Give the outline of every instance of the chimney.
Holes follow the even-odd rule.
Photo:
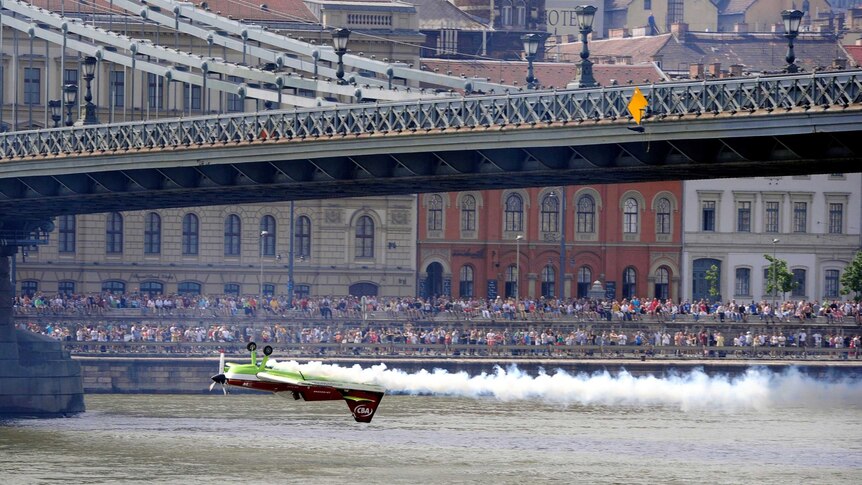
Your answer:
[[[685,38],[688,31],[688,23],[679,22],[671,25],[670,30],[676,39],[680,42],[685,42]]]
[[[847,68],[847,59],[845,58],[837,58],[833,60],[832,68],[836,70],[843,70]]]
[[[734,26],[734,32],[739,33],[747,33],[748,31],[748,24],[746,23],[736,23]]]
[[[712,63],[708,65],[708,74],[712,77],[716,78],[720,77],[721,73],[721,63],[715,62],[717,63]]]
[[[734,64],[729,66],[730,74],[731,77],[742,77],[743,73],[743,67],[745,66],[738,64]]]
[[[854,45],[861,46],[862,46],[862,37],[860,37],[860,38],[856,40]]]
[[[613,29],[609,29],[608,34],[608,38],[624,38],[628,37],[628,29],[624,28],[615,28]]]
[[[701,63],[694,63],[690,65],[689,76],[691,79],[703,79],[704,71],[704,65]]]
[[[635,37],[642,37],[647,35],[648,28],[646,27],[634,27],[632,30],[632,36]]]

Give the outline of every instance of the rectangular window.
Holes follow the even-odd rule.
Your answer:
[[[165,91],[164,78],[148,72],[147,78],[148,100],[148,105],[150,108],[161,109],[164,107]]]
[[[843,234],[843,203],[829,203],[829,234]]]
[[[194,85],[185,84],[183,85],[184,107],[188,110],[201,110],[202,91],[202,87]]]
[[[651,5],[651,0],[644,0],[644,10],[651,10],[652,6]]]
[[[735,289],[735,296],[750,296],[750,269],[746,268],[736,268]]]
[[[716,229],[715,225],[716,209],[716,205],[715,201],[702,201],[702,231],[714,232]]]
[[[243,101],[239,95],[235,94],[227,94],[227,112],[240,112],[244,111]],[[238,84],[242,82],[242,78],[235,76],[228,76],[227,80],[234,83]]]
[[[125,71],[110,71],[110,82],[112,91],[113,105],[115,107],[123,107],[125,98]]]
[[[64,73],[63,84],[70,84],[79,85],[79,72],[77,68],[72,69],[65,69]]]
[[[73,253],[76,249],[76,222],[75,215],[63,215],[59,217],[59,221],[58,251],[61,253]]]
[[[807,202],[794,202],[793,223],[793,232],[799,233],[803,233],[807,232]]]
[[[779,202],[766,202],[765,225],[764,232],[771,233],[779,233]]]
[[[739,201],[738,203],[737,232],[751,232],[751,201]]]
[[[24,68],[24,104],[35,105],[41,104],[40,103],[41,70],[38,68]]]
[[[824,296],[828,298],[839,298],[839,290],[840,274],[839,270],[826,270],[825,275],[826,276],[824,292]]]

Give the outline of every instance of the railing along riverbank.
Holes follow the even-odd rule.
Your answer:
[[[644,345],[576,345],[432,344],[378,343],[264,343],[258,346],[271,345],[274,350],[274,357],[280,360],[292,358],[307,359],[337,357],[360,357],[394,359],[413,359],[444,360],[452,358],[467,359],[475,358],[526,359],[546,358],[553,359],[686,360],[690,359],[745,360],[758,359],[769,360],[782,359],[806,361],[831,360],[859,360],[862,365],[862,349],[852,348],[780,346],[666,346]],[[63,342],[63,347],[74,355],[117,357],[211,357],[223,351],[230,356],[247,356],[246,342],[81,342]]]

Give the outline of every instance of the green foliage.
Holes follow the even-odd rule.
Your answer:
[[[853,260],[845,269],[840,280],[842,285],[841,294],[847,294],[854,293],[854,299],[858,301],[858,300],[862,299],[862,251],[858,251]]]
[[[716,265],[712,265],[707,271],[705,275],[705,279],[709,285],[709,293],[711,297],[715,297],[719,295],[719,289],[718,291],[719,281],[719,269]]]
[[[785,294],[796,288],[797,284],[793,279],[793,273],[788,270],[787,262],[779,258],[775,258],[767,253],[763,256],[770,262],[769,275],[767,283],[767,294],[773,294],[776,290],[781,293],[783,300]]]

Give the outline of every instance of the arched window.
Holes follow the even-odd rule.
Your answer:
[[[223,289],[223,293],[227,296],[231,296],[238,297],[240,294],[240,285],[236,283],[225,283]]]
[[[656,205],[656,234],[670,234],[671,230],[671,206],[670,201],[666,198],[660,198]]]
[[[190,281],[185,281],[178,284],[178,290],[177,290],[180,295],[201,295],[201,284],[196,282]]]
[[[670,271],[665,267],[660,267],[656,270],[654,284],[654,297],[660,300],[665,300],[669,298],[669,291]]]
[[[622,298],[630,299],[636,295],[636,273],[635,269],[631,267],[627,267],[623,272],[622,279],[623,283],[622,290]]]
[[[232,214],[225,219],[224,230],[224,252],[225,256],[239,256],[241,248],[241,221],[238,215]]]
[[[102,292],[109,292],[113,294],[121,294],[125,293],[126,283],[122,281],[114,280],[107,280],[102,283]]]
[[[151,297],[157,295],[164,294],[164,287],[163,283],[156,281],[145,281],[140,284],[139,290],[141,294],[146,294]]]
[[[460,278],[459,297],[474,297],[474,270],[472,266],[466,265],[461,267],[460,272]]]
[[[159,215],[155,212],[151,212],[146,215],[145,220],[144,245],[144,254],[159,254],[161,246],[161,220]]]
[[[542,269],[541,278],[541,295],[547,297],[555,297],[555,289],[556,273],[554,267],[549,264]]]
[[[584,298],[588,297],[592,281],[591,270],[588,266],[583,266],[578,269],[577,296],[579,298]]]
[[[199,219],[194,213],[189,213],[184,216],[182,226],[182,255],[197,255],[199,250]]]
[[[559,229],[559,197],[552,192],[543,197],[541,205],[541,218],[540,216],[541,231],[546,233],[551,232],[557,232]]]
[[[303,258],[310,258],[311,254],[311,225],[310,218],[306,216],[301,216],[296,220],[295,227],[295,256]]]
[[[518,27],[526,27],[526,6],[523,1],[519,1],[515,4],[514,13],[514,17],[513,24]]]
[[[267,284],[263,284],[262,288],[263,296],[272,297],[275,293],[275,285],[270,283],[265,283]]]
[[[461,205],[461,231],[475,231],[476,225],[476,200],[474,196],[470,195],[467,195],[462,198]]]
[[[106,253],[123,253],[123,219],[122,215],[116,212],[112,212],[107,215],[106,226]]]
[[[438,194],[431,194],[427,200],[427,231],[441,231],[443,228],[443,198]]]
[[[76,251],[76,215],[60,215],[59,218],[58,251],[61,253],[72,253]]]
[[[638,202],[633,198],[627,198],[624,204],[624,223],[623,232],[627,234],[634,234],[638,233]]]
[[[296,298],[306,298],[310,296],[310,285],[304,284],[300,284],[295,286],[294,290],[294,294]]]
[[[751,271],[749,268],[737,268],[735,271],[735,281],[734,296],[751,296],[751,285],[750,287]]]
[[[578,199],[577,208],[577,233],[595,233],[595,201],[591,195],[583,195]]]
[[[806,295],[806,269],[792,269],[794,287],[791,292],[791,296],[796,297],[802,297]]]
[[[361,216],[357,222],[355,234],[355,256],[358,258],[370,258],[374,257],[374,223],[370,216]]]
[[[76,284],[75,281],[68,280],[58,281],[58,292],[63,295],[69,297],[75,293]]]
[[[357,297],[366,296],[376,296],[378,293],[378,287],[376,284],[368,282],[361,282],[350,285],[348,290],[350,295]]]
[[[505,293],[505,298],[514,298],[517,294],[517,282],[518,278],[517,273],[517,269],[516,265],[511,265],[506,268]]]
[[[523,201],[520,195],[516,193],[512,193],[506,198],[505,207],[505,231],[514,232],[518,232],[523,231]]]
[[[270,215],[267,215],[261,218],[260,226],[261,236],[261,256],[275,256],[276,226],[276,222],[274,217]]]

